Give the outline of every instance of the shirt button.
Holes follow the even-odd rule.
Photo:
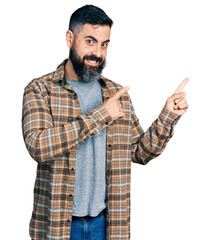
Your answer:
[[[74,172],[74,168],[71,168],[71,171]]]
[[[69,218],[67,221],[68,222],[70,222]]]
[[[74,196],[71,194],[69,194],[69,197],[72,198]]]
[[[112,145],[110,143],[108,146],[108,149],[111,149],[112,147]]]
[[[69,157],[70,153],[69,152],[64,155],[67,157]]]
[[[106,125],[108,125],[108,122],[105,122]]]

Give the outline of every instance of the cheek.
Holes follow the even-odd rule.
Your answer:
[[[80,49],[80,52],[79,50],[81,58],[83,59],[84,56],[90,56],[92,53],[90,49],[91,48],[85,47],[82,49]]]
[[[107,49],[103,51],[105,52],[102,53],[102,56],[103,60],[106,59],[107,53]]]
[[[82,60],[84,56],[89,54],[90,52],[90,50],[87,45],[86,47],[81,41],[77,41],[75,45],[75,49],[78,55]]]

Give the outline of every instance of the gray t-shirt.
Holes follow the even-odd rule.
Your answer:
[[[97,216],[106,206],[105,200],[106,196],[106,127],[98,134],[87,139],[80,144],[77,149],[76,159],[75,183],[72,215],[75,216]],[[103,102],[101,90],[101,86],[99,81],[87,82],[78,81],[67,79],[68,84],[73,88],[77,95],[80,103],[81,114],[86,113],[102,104]]]

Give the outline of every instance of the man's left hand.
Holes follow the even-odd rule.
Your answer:
[[[188,108],[188,104],[186,98],[185,100],[186,94],[186,92],[183,92],[183,90],[186,84],[188,83],[189,79],[187,78],[186,77],[176,90],[172,96],[167,99],[165,106],[168,110],[173,112],[181,116],[182,115],[186,112]]]

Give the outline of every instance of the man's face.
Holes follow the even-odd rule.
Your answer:
[[[98,80],[105,65],[108,44],[110,40],[110,27],[108,26],[93,25],[89,24],[85,24],[81,29],[75,38],[72,46],[70,50],[69,58],[72,63],[75,72],[82,81],[89,81],[87,82]]]

